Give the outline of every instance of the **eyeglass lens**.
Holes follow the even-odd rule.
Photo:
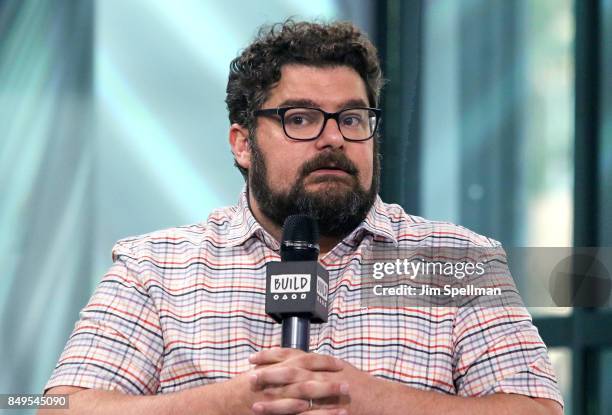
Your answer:
[[[290,137],[296,139],[311,139],[319,136],[323,129],[325,117],[323,112],[317,109],[305,108],[293,108],[285,112],[284,117],[284,125],[286,134]],[[373,135],[376,124],[376,115],[373,111],[366,109],[347,109],[340,112],[338,116],[338,126],[343,136],[348,139],[355,140],[364,140],[369,138]]]

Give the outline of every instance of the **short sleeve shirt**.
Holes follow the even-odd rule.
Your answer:
[[[101,280],[89,302],[85,307],[45,388],[64,385],[121,391],[128,394],[151,394],[166,393],[227,380],[251,369],[247,358],[256,351],[280,346],[281,326],[265,313],[266,264],[280,260],[278,241],[262,228],[249,209],[246,193],[242,192],[237,205],[215,210],[204,223],[173,228],[119,241],[113,249],[113,264]],[[396,308],[378,307],[364,308],[355,292],[361,257],[374,247],[459,246],[496,246],[498,242],[453,224],[431,221],[405,213],[399,205],[383,203],[378,197],[362,224],[319,260],[329,273],[329,321],[311,326],[310,351],[341,358],[374,376],[401,383],[409,387],[461,396],[480,396],[503,392],[550,399],[563,403],[547,351],[527,310],[523,307],[489,308],[415,307]]]

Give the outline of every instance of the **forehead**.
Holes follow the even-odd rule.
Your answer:
[[[281,79],[271,90],[264,106],[277,106],[296,101],[308,101],[319,107],[330,110],[334,110],[348,103],[362,102],[364,106],[368,106],[368,101],[365,83],[358,73],[353,68],[346,66],[330,66],[320,67],[292,64],[281,67]]]

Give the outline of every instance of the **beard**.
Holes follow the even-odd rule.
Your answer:
[[[369,189],[364,189],[358,182],[358,170],[343,152],[333,150],[322,152],[312,159],[304,163],[298,172],[298,178],[288,192],[277,192],[269,186],[266,162],[255,140],[252,136],[251,141],[252,158],[248,176],[249,190],[257,202],[262,213],[278,226],[282,227],[287,216],[298,214],[307,214],[317,221],[320,234],[327,237],[342,238],[349,234],[364,220],[374,203],[379,189],[380,175],[380,163],[376,140],[374,146],[374,160],[372,182]],[[310,180],[314,183],[322,183],[318,191],[307,191],[305,185],[308,175],[315,170],[330,166],[348,173],[339,177],[320,176]]]

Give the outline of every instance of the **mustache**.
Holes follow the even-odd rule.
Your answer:
[[[305,177],[309,174],[316,170],[326,168],[330,168],[342,170],[349,174],[355,176],[358,172],[358,170],[354,164],[348,158],[344,153],[338,152],[325,152],[304,163],[301,169],[301,177]]]

